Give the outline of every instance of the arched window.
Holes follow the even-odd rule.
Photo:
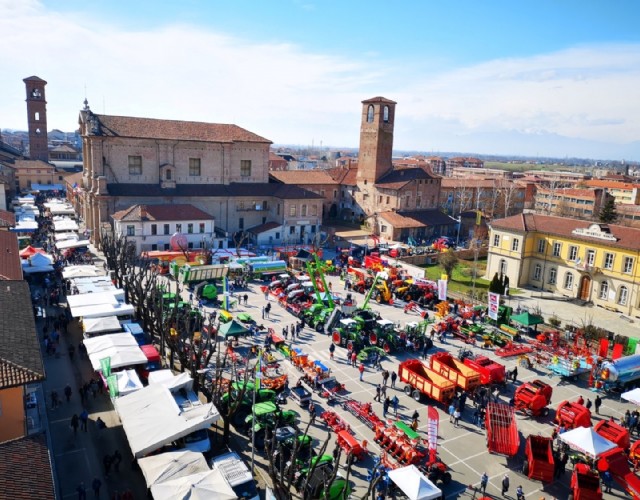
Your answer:
[[[501,258],[499,265],[499,272],[502,274],[506,274],[507,272],[507,264],[506,260],[502,259]]]
[[[167,169],[165,173],[165,180],[169,180],[168,181],[172,179],[172,173],[171,169]]]
[[[367,112],[367,121],[368,123],[372,123],[374,120],[374,107],[373,105],[369,105]]]
[[[35,121],[39,121],[40,119],[40,114],[39,112],[35,112],[35,113],[34,117]]]
[[[620,288],[618,300],[618,304],[621,305],[626,305],[628,298],[628,288],[625,286],[621,286]]]
[[[307,216],[307,205],[305,204],[304,203],[301,207],[301,214],[299,214],[303,217]]]
[[[608,300],[609,287],[608,280],[607,282],[606,280],[601,282],[599,292],[599,299],[602,300]]]
[[[384,123],[388,123],[389,121],[389,106],[387,106],[385,105],[383,109],[383,121]]]
[[[565,274],[564,288],[568,290],[573,289],[574,277],[572,273],[569,272]]]

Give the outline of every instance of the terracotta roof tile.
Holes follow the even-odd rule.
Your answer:
[[[639,184],[628,183],[610,180],[606,180],[592,179],[584,182],[585,185],[592,187],[596,187],[614,189],[629,189],[629,190],[640,187]]]
[[[430,227],[444,225],[451,225],[456,223],[456,220],[437,209],[430,209],[428,210],[422,210],[398,212],[383,212],[379,213],[379,217],[391,224],[395,228],[407,228]]]
[[[565,196],[574,196],[586,198],[596,198],[597,192],[596,188],[591,189],[569,188],[557,188],[554,190],[547,189],[543,187],[537,189],[538,193],[549,193],[553,192],[555,194]],[[598,193],[602,193],[601,189]]]
[[[460,189],[465,188],[506,188],[512,186],[520,189],[520,186],[515,185],[513,181],[505,179],[490,179],[470,178],[462,177],[460,178],[442,178],[441,185],[441,189],[449,189],[456,188]]]
[[[364,104],[383,103],[392,104],[397,104],[396,102],[381,96],[379,96],[364,100],[361,102]]]
[[[205,212],[190,204],[153,205],[139,204],[113,214],[114,220],[129,221],[166,221],[211,220],[215,218],[213,216]]]
[[[408,167],[404,168],[394,168],[377,181],[375,185],[380,188],[389,189],[400,189],[406,185],[409,181],[420,179],[432,179],[436,178],[425,169],[420,167]]]
[[[15,226],[16,219],[15,218],[15,213],[4,210],[0,210],[0,227],[6,226],[10,227]]]
[[[0,498],[19,500],[49,500],[57,498],[52,471],[52,461],[45,434],[40,433],[0,444]],[[24,466],[28,461],[28,466]]]
[[[324,170],[291,170],[287,171],[270,172],[270,177],[285,184],[307,185],[320,184],[334,185],[339,183],[326,171]]]
[[[19,247],[16,233],[7,231],[0,231],[0,281],[5,280],[22,280],[23,276],[21,262],[19,254]]]
[[[185,121],[102,115],[93,115],[98,118],[100,125],[100,134],[106,136],[177,140],[213,142],[254,142],[271,144],[271,141],[238,126],[231,124],[220,124]]]
[[[10,166],[14,168],[21,169],[56,169],[52,164],[39,160],[16,159],[14,163]]]

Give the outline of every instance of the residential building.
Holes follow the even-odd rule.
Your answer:
[[[338,213],[338,203],[340,203],[342,193],[340,183],[332,177],[330,171],[317,169],[306,171],[299,170],[273,171],[270,172],[270,179],[275,182],[287,185],[294,185],[299,186],[320,196],[323,200],[321,217],[335,217]]]
[[[528,189],[533,189],[533,186],[506,179],[449,178],[443,178],[441,182],[440,199],[440,205],[447,214],[457,217],[463,212],[476,209],[481,210],[484,215],[490,219],[507,216],[522,212],[525,207],[526,194]]]
[[[14,181],[16,190],[21,191],[26,191],[30,189],[33,184],[49,185],[62,183],[64,175],[56,170],[55,166],[42,160],[22,160],[18,159],[11,163],[4,163],[4,167],[8,167],[14,169]]]
[[[381,212],[378,217],[379,229],[379,235],[390,241],[407,241],[410,239],[416,242],[428,241],[436,236],[456,236],[457,221],[451,217],[436,209],[429,210],[409,211],[389,211]]]
[[[640,205],[640,184],[637,184],[613,180],[591,179],[584,183],[586,187],[602,189],[615,198],[615,203],[618,204]]]
[[[590,179],[590,175],[585,173],[549,170],[531,170],[523,172],[523,175],[538,179],[539,182],[547,184],[553,183],[555,187],[569,187],[573,186],[577,183]]]
[[[453,157],[446,160],[446,176],[451,176],[454,169],[457,168],[484,168],[484,162],[478,158],[466,157]]]
[[[81,161],[82,157],[81,152],[75,149],[72,145],[68,144],[61,144],[51,147],[49,150],[49,160],[53,162],[54,161]]]
[[[114,232],[125,236],[136,245],[137,253],[156,250],[170,250],[170,238],[177,233],[185,236],[185,250],[196,248],[227,248],[227,238],[219,238],[215,236],[215,221],[211,215],[191,205],[186,204],[154,205],[137,204],[113,214]]]
[[[616,212],[618,216],[616,223],[622,225],[633,227],[640,228],[640,205],[620,204],[616,206]]]
[[[533,287],[571,298],[576,298],[630,316],[640,316],[640,229],[616,225],[600,224],[582,220],[530,213],[517,215],[492,222],[489,237],[489,250],[486,277],[491,278],[496,272],[508,275],[512,287]]]
[[[600,188],[560,188],[552,189],[539,186],[535,195],[534,210],[538,213],[549,215],[557,215],[563,217],[572,217],[583,218],[586,220],[593,220],[597,219],[601,209],[608,196],[604,190]]]
[[[450,177],[457,178],[467,178],[490,179],[510,179],[515,177],[512,171],[507,170],[484,168],[459,167],[452,168]]]

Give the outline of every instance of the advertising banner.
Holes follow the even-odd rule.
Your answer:
[[[488,292],[488,316],[493,320],[497,321],[498,317],[499,301],[500,296],[498,293]]]
[[[443,280],[442,279],[438,280],[438,300],[443,301],[447,300],[447,280]]]

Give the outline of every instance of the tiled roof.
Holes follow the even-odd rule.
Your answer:
[[[31,76],[26,78],[25,79],[24,77],[23,82],[30,81],[35,81],[40,82],[47,83],[47,82],[39,77],[35,76]]]
[[[338,183],[326,170],[291,170],[289,171],[271,172],[270,177],[281,183],[288,184],[302,185],[321,184],[329,184],[333,185]]]
[[[100,125],[100,134],[107,136],[193,141],[214,142],[254,142],[272,144],[269,140],[233,124],[219,124],[199,122],[130,117],[104,115],[93,115],[98,118]]]
[[[612,247],[640,250],[640,229],[611,224],[607,225],[609,233],[615,237],[616,241],[601,240],[572,234],[572,231],[579,228],[583,229],[591,226],[594,222],[575,219],[529,213],[531,214],[521,214],[493,221],[490,225],[496,229],[513,230],[522,233],[529,231],[534,231],[545,234],[560,236],[577,240],[592,242],[600,242]]]
[[[282,225],[276,222],[267,222],[267,223],[256,226],[253,227],[246,230],[248,232],[254,234],[259,234],[281,227]]]
[[[56,169],[53,165],[48,163],[41,160],[36,160],[16,159],[14,163],[8,166],[18,169]]]
[[[21,262],[19,254],[19,248],[17,234],[18,233],[6,231],[0,231],[0,281],[5,280],[22,280],[23,278]]]
[[[463,177],[459,178],[450,178],[442,178],[441,185],[441,189],[459,189],[468,188],[472,189],[479,188],[506,188],[512,186],[515,188],[523,188],[520,186],[516,185],[513,181],[505,179],[492,179],[470,178]]]
[[[64,177],[64,180],[68,185],[73,186],[76,182],[79,186],[83,184],[82,183],[83,174],[82,172],[78,172],[76,173],[70,174]]]
[[[190,196],[199,197],[236,197],[249,196],[272,197],[283,199],[321,199],[321,196],[297,186],[274,183],[232,183],[228,185],[214,184],[179,184],[173,189],[162,189],[159,184],[116,183],[107,185],[109,194],[113,196],[146,197],[186,197]]]
[[[537,189],[538,193],[549,193],[553,192],[555,194],[565,196],[571,196],[595,198],[598,192],[597,188],[588,189],[572,188],[557,188],[553,190],[542,187]],[[603,193],[600,189],[599,193]]]
[[[592,179],[584,182],[587,186],[594,187],[606,188],[611,189],[626,189],[630,190],[635,188],[640,187],[640,185],[636,184],[621,182],[617,181],[607,180]]]
[[[129,221],[176,221],[205,220],[211,220],[215,217],[189,204],[146,205],[138,204],[121,211],[115,213],[111,216],[114,220]]]
[[[455,224],[456,220],[437,209],[429,209],[427,210],[422,210],[399,212],[382,212],[378,215],[395,228],[408,228],[429,227]]]
[[[342,167],[337,167],[326,170],[338,184],[348,186],[357,186],[357,161],[353,160],[350,161],[348,166]]]
[[[361,102],[364,104],[383,103],[392,104],[397,104],[396,102],[380,96],[379,96],[368,99]]]
[[[26,281],[3,281],[0,285],[0,311],[5,311],[0,317],[0,381],[0,389],[22,385],[45,379],[45,373],[32,308],[30,289]],[[8,315],[6,311],[12,311]]]
[[[40,433],[0,444],[0,497],[5,499],[22,500],[49,500],[57,498],[52,471],[52,461],[45,434]]]
[[[437,178],[430,174],[424,169],[420,167],[410,167],[406,168],[394,168],[377,181],[375,185],[380,188],[391,189],[400,189],[410,181],[420,179],[432,179]]]
[[[6,226],[10,227],[15,226],[16,219],[15,218],[15,213],[4,210],[0,210],[0,227]]]

